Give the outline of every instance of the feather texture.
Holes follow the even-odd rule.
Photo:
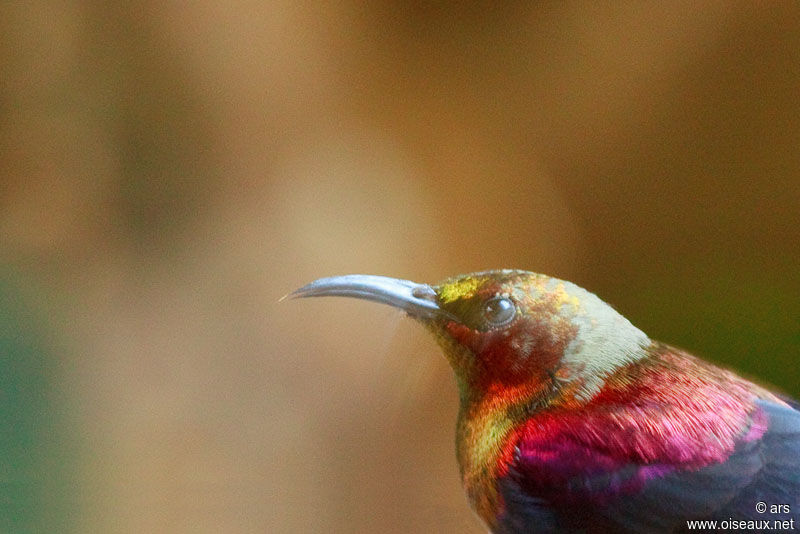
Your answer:
[[[496,521],[495,533],[554,532],[669,532],[685,530],[689,520],[799,520],[800,505],[800,412],[755,385],[666,346],[657,344],[650,359],[638,364],[642,369],[626,369],[626,376],[635,378],[619,385],[612,380],[596,399],[583,408],[560,414],[558,409],[547,410],[524,421],[508,439],[515,451],[498,483],[503,506]],[[759,501],[771,505],[789,505],[789,509],[775,509],[778,513],[760,513],[755,509]]]

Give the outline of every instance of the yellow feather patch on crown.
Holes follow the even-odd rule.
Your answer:
[[[439,298],[442,303],[446,304],[462,298],[470,298],[486,280],[486,278],[479,278],[469,277],[460,279],[450,283],[446,283],[441,286],[439,290]]]

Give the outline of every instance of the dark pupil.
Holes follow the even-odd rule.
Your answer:
[[[502,297],[493,299],[486,303],[484,316],[491,323],[497,325],[505,323],[509,321],[514,317],[515,311],[514,304],[507,298]]]

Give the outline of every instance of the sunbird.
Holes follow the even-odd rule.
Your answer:
[[[671,532],[721,528],[727,530],[800,529],[800,404],[686,352],[650,338],[600,298],[570,282],[527,271],[503,269],[456,276],[434,285],[372,275],[347,275],[319,279],[293,292],[290,297],[342,296],[375,301],[401,309],[432,333],[455,373],[460,405],[456,428],[456,452],[462,483],[472,508],[494,534],[545,532]]]

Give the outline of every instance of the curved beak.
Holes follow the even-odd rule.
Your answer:
[[[290,293],[287,298],[301,298],[325,296],[337,296],[350,297],[382,303],[401,309],[413,316],[419,318],[430,319],[447,316],[446,312],[439,307],[436,293],[432,287],[426,284],[419,284],[411,281],[379,276],[354,274],[319,279]]]

